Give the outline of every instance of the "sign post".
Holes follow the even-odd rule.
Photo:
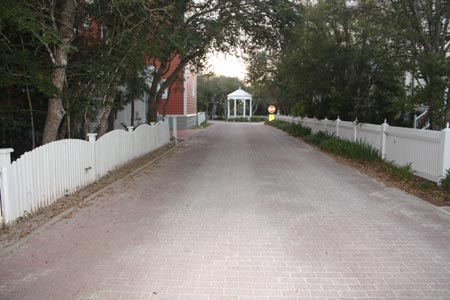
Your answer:
[[[276,110],[276,107],[274,105],[270,105],[268,108],[269,115],[268,117],[268,121],[270,122],[275,120],[275,116],[274,114]]]

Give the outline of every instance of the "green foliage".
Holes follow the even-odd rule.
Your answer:
[[[420,184],[419,182],[418,188],[423,191],[427,191],[431,190],[436,187],[436,185],[430,182],[421,182]]]
[[[414,114],[416,105],[429,105],[431,122],[436,130],[445,124],[448,106],[450,75],[450,48],[448,44],[450,34],[448,21],[450,17],[450,1],[445,0],[423,1],[413,0],[387,1],[361,0],[354,6],[348,6],[347,1],[337,0],[328,0],[305,6],[293,27],[289,27],[280,50],[262,49],[251,56],[249,71],[249,82],[272,98],[284,114],[334,119],[339,115],[341,119],[352,120],[356,119],[369,123],[380,123],[386,118],[390,124],[403,126],[412,124],[404,120],[405,112]],[[405,72],[414,75],[416,86],[405,87]]]
[[[395,166],[394,164],[385,162],[384,167],[384,171],[385,171],[391,174],[398,179],[404,181],[408,181],[412,179],[413,178],[412,163],[408,163],[407,165],[403,166]]]
[[[205,122],[200,125],[195,127],[195,129],[202,129],[207,128],[213,124],[206,122]]]
[[[250,118],[246,117],[244,117],[228,118],[227,122],[263,122],[268,118],[264,116],[254,116]]]
[[[217,119],[216,115],[226,115],[226,104],[227,95],[233,92],[239,87],[244,87],[244,84],[237,78],[222,76],[217,76],[210,73],[198,76],[197,81],[197,107],[199,111],[205,111],[212,118]]]
[[[399,59],[398,51],[387,39],[386,32],[378,24],[389,24],[384,19],[382,9],[372,2],[364,1],[356,8],[347,7],[345,1],[331,1],[319,1],[317,5],[309,6],[305,13],[305,23],[295,29],[292,39],[283,50],[283,55],[278,64],[278,80],[288,98],[297,101],[287,105],[291,108],[288,113],[331,118],[353,119],[357,118],[362,121],[378,123],[387,117],[390,121],[394,116],[390,114],[389,108],[401,97],[403,92],[401,79],[404,71],[391,61]]]
[[[443,188],[447,190],[450,190],[450,170],[449,168],[446,172],[446,177],[442,179],[440,183],[442,187]]]
[[[318,146],[322,149],[342,156],[351,159],[362,159],[370,161],[381,161],[381,157],[378,150],[370,145],[361,142],[355,143],[337,138],[320,131],[316,134],[311,134],[311,129],[300,125],[301,124],[295,124],[279,121],[273,121],[272,125],[289,133],[294,136],[303,137],[307,141]]]
[[[284,122],[276,120],[270,123],[271,125],[276,127],[287,132],[292,135],[298,137],[309,137],[311,134],[311,129],[307,127],[304,127],[299,124],[296,124]]]
[[[339,139],[335,137],[322,132],[320,132],[308,138],[310,142],[317,145],[322,149],[339,155],[351,159],[362,159],[370,161],[380,161],[381,159],[379,151],[370,145],[360,142],[355,143],[345,140]]]
[[[393,39],[397,44],[402,46],[407,55],[408,60],[407,71],[415,74],[415,78],[421,81],[421,84],[416,85],[414,90],[416,99],[419,103],[429,106],[431,128],[436,129],[443,128],[446,122],[446,114],[448,110],[448,103],[450,75],[450,47],[447,46],[450,39],[449,21],[450,15],[450,1],[446,0],[421,1],[415,0],[400,0],[398,1],[392,1],[392,5],[390,8],[392,12],[392,19],[396,21],[397,26],[396,35]]]
[[[263,122],[268,119],[267,118],[266,116],[253,116],[250,118],[250,122]]]

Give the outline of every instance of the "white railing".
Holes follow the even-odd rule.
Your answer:
[[[427,109],[419,115],[420,116],[414,115],[414,117],[413,128],[415,129],[419,127],[419,125],[422,121],[426,117],[428,113],[428,109]],[[426,129],[430,128],[430,125],[429,120],[427,120],[421,129]]]
[[[2,216],[5,223],[10,223],[21,217],[34,212],[53,203],[59,198],[74,192],[105,175],[110,171],[121,166],[134,159],[169,143],[169,120],[150,125],[142,124],[133,131],[133,127],[128,127],[128,132],[120,129],[109,132],[96,141],[95,134],[88,134],[89,141],[69,139],[57,141],[42,146],[24,154],[18,159],[11,163],[10,158],[11,149],[0,149],[0,195]]]
[[[433,131],[389,126],[386,122],[381,125],[369,124],[365,124],[354,122],[346,122],[339,119],[333,121],[325,119],[321,120],[313,118],[305,118],[277,115],[276,119],[282,121],[299,124],[305,127],[310,127],[313,134],[322,131],[340,138],[354,142],[363,142],[369,144],[380,152],[382,158],[399,166],[404,166],[410,164],[415,174],[426,179],[439,183],[441,179],[445,177],[450,166],[450,129],[446,128],[440,131]]]
[[[198,112],[197,115],[197,126],[199,126],[205,122],[206,122],[206,113],[204,112]]]

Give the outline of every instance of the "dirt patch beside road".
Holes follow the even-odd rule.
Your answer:
[[[394,187],[418,197],[436,206],[450,206],[450,199],[449,192],[438,186],[434,183],[420,177],[413,175],[411,180],[402,180],[383,170],[383,165],[379,162],[369,162],[361,160],[355,160],[347,159],[332,153],[322,150],[315,146],[316,149],[325,153],[333,157],[338,162],[352,167],[357,169],[363,173],[390,187]]]
[[[53,218],[72,208],[80,208],[91,204],[87,201],[90,196],[117,181],[132,173],[139,168],[157,159],[177,145],[173,143],[171,143],[135,160],[120,168],[109,173],[96,182],[66,197],[61,198],[47,208],[44,208],[26,217],[19,219],[13,226],[5,226],[0,229],[0,248],[6,247],[15,243],[22,238],[26,237],[35,230],[51,220]],[[67,218],[70,214],[65,216]]]

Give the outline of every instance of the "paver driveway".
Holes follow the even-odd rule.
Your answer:
[[[277,129],[259,124],[223,124],[217,123],[182,145],[178,150],[155,165],[138,172],[134,177],[115,183],[110,190],[67,219],[63,219],[32,238],[17,250],[0,258],[0,299],[237,299],[450,299],[450,216],[422,201],[397,190],[388,188],[350,168],[337,163]]]

